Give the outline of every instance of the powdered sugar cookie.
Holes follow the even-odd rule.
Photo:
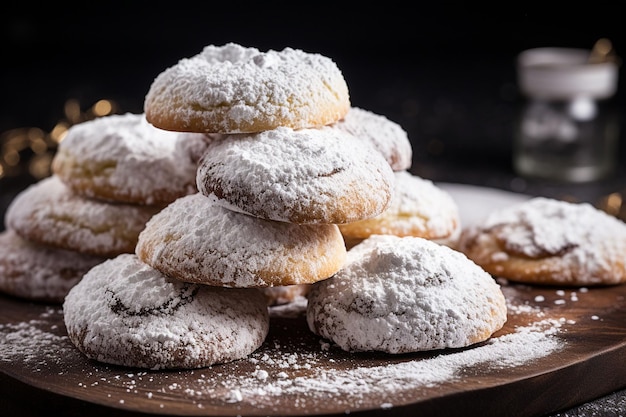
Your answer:
[[[341,266],[345,260],[346,250],[340,233],[336,225],[302,225],[264,220],[220,207],[201,194],[196,194],[179,198],[153,217],[139,236],[136,252],[140,259],[165,274],[183,281],[230,287],[263,287],[312,283],[332,276]]]
[[[142,262],[134,254],[123,254],[92,268],[68,294],[63,305],[64,320],[69,338],[74,345],[90,359],[111,364],[150,369],[199,368],[244,358],[261,346],[269,330],[269,316],[265,297],[256,289],[228,289],[184,283],[167,277]]]
[[[383,156],[366,143],[351,135],[331,127],[301,130],[280,128],[255,134],[222,136],[214,139],[199,162],[197,177],[198,190],[219,205],[265,219],[297,223],[331,223],[338,224],[360,220],[377,215],[386,209],[390,201],[394,182],[393,172]]]
[[[147,122],[143,114],[126,113],[122,115],[113,115],[99,118],[74,125],[69,130],[60,144],[52,162],[52,171],[74,192],[84,196],[127,203],[153,205],[166,204],[181,196],[196,192],[196,174],[197,162],[206,147],[206,136],[202,134],[171,132],[156,128]]]
[[[514,281],[537,284],[583,286],[616,284],[626,282],[626,264],[623,257],[626,252],[626,224],[587,203],[576,203],[541,197],[534,198],[493,212],[480,222],[464,230],[457,247],[491,274]]]
[[[349,133],[368,142],[385,157],[394,171],[399,171],[408,170],[412,164],[412,146],[409,140],[407,132],[398,124],[392,121],[386,117],[358,107],[352,107],[343,119],[332,126]]]
[[[16,196],[7,209],[5,216],[6,228],[14,230],[21,237],[30,241],[55,247],[103,257],[112,257],[122,253],[133,253],[139,233],[153,214],[161,209],[153,206],[108,203],[79,196],[74,193],[54,174],[31,185]]]
[[[334,277],[313,285],[308,295],[307,318],[308,326],[314,333],[332,341],[345,351],[380,351],[394,354],[439,349],[464,347],[487,340],[506,323],[507,311],[505,298],[499,286],[491,276],[461,253],[450,248],[422,238],[385,235],[373,235],[349,251],[346,263]]]
[[[412,174],[407,171],[396,171],[395,176],[395,188],[389,207],[380,215],[364,220],[338,225],[346,241],[348,249],[373,234],[387,234],[399,236],[412,236],[424,238],[453,246],[458,238],[461,230],[461,224],[457,205],[449,193],[438,187],[431,181]]]
[[[89,269],[105,260],[105,258],[98,257],[36,244],[23,239],[11,230],[0,231],[0,292],[25,299],[51,303],[61,303],[69,291],[82,277]]]
[[[340,120],[349,110],[350,102],[347,84],[341,72],[333,60],[322,55],[291,48],[262,52],[255,48],[230,43],[220,46],[208,45],[198,54],[190,58],[184,58],[158,75],[153,82],[145,98],[144,108],[148,121],[157,127],[168,130],[208,133],[243,133],[258,132],[284,126],[296,129],[326,125]]]

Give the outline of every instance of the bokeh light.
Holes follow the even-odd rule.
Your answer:
[[[58,146],[65,136],[69,128],[73,125],[97,118],[120,112],[117,105],[113,100],[102,99],[86,109],[82,109],[79,101],[75,99],[68,99],[65,104],[63,111],[64,117],[56,123],[52,129],[48,132],[38,127],[27,127],[11,129],[0,134],[0,178],[29,174],[36,179],[40,179],[50,175],[51,163]]]

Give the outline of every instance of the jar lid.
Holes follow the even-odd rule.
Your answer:
[[[547,99],[568,99],[580,97],[585,97],[597,99],[607,98],[615,94],[617,88],[618,70],[617,60],[607,60],[600,62],[595,62],[590,59],[591,51],[586,49],[545,47],[525,50],[518,55],[517,62],[518,83],[522,93],[531,97]]]

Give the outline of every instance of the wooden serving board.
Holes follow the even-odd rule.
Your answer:
[[[512,409],[516,416],[538,416],[565,409],[607,394],[626,385],[626,285],[605,288],[571,289],[503,284],[503,290],[509,304],[508,323],[488,342],[467,348],[397,356],[382,354],[350,354],[322,341],[308,330],[303,313],[304,302],[272,310],[270,334],[261,348],[247,359],[203,369],[182,371],[150,371],[111,366],[88,360],[77,351],[66,336],[61,307],[33,303],[0,295],[0,370],[3,376],[2,400],[15,409],[17,403],[34,408],[48,409],[53,404],[62,404],[67,415],[114,416],[148,415],[210,416],[263,415],[356,415],[495,416],[509,415]],[[511,349],[506,348],[509,337]]]
[[[430,416],[542,416],[598,398],[626,386],[626,285],[602,288],[576,289],[517,285],[501,282],[510,309],[507,322],[488,342],[472,347],[397,356],[381,354],[349,354],[321,340],[309,331],[303,313],[303,303],[272,309],[270,333],[262,347],[247,359],[203,369],[182,371],[150,371],[112,366],[88,360],[77,351],[66,336],[61,306],[39,304],[0,295],[0,415],[38,416],[43,415],[128,417],[153,415],[262,416],[349,415]],[[462,221],[467,226],[491,210],[524,200],[527,196],[480,187],[454,184],[438,184],[452,194],[461,209]]]

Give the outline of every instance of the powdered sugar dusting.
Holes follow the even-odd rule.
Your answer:
[[[16,296],[32,300],[40,300],[50,302],[62,302],[67,293],[82,277],[90,268],[105,260],[105,258],[98,257],[36,244],[22,239],[13,230],[6,230],[0,233],[0,291]]]
[[[485,233],[493,233],[498,241],[502,243],[506,251],[498,252],[491,255],[493,260],[505,262],[510,254],[536,259],[551,257],[551,261],[560,263],[564,281],[570,273],[574,275],[571,280],[580,284],[607,283],[617,283],[626,280],[622,259],[626,249],[626,224],[587,203],[575,203],[540,197],[529,200],[491,213],[481,225],[479,229],[472,229],[470,234]],[[555,280],[562,279],[556,276]]]
[[[72,356],[77,356],[76,350],[66,345],[69,338],[49,331],[54,329],[43,329],[40,327],[45,327],[46,322],[41,320],[34,320],[27,322],[20,322],[13,324],[8,324],[0,325],[0,334],[2,334],[2,341],[0,344],[0,360],[4,362],[11,362],[17,359],[21,359],[22,363],[30,368],[32,372],[40,372],[42,367],[49,365],[51,363],[62,364],[66,358],[68,353]]]
[[[133,254],[122,254],[91,269],[76,286],[71,289],[64,302],[64,322],[71,340],[87,357],[106,363],[153,369],[182,368],[196,368],[243,358],[259,347],[266,337],[269,326],[269,319],[264,295],[254,289],[246,290],[228,289],[190,284],[170,279],[142,262]]]
[[[201,194],[197,193],[177,200],[153,217],[139,236],[136,251],[140,258],[160,271],[185,281],[198,282],[221,286],[244,287],[265,287],[269,286],[308,283],[327,278],[337,271],[345,261],[346,250],[340,233],[336,225],[304,225],[264,220],[220,207]]]
[[[437,240],[457,237],[461,230],[461,225],[458,206],[450,194],[438,187],[431,181],[412,174],[407,171],[396,171],[394,192],[388,208],[378,216],[357,222],[339,225],[341,231],[344,236],[358,238],[365,238],[373,234],[389,234],[399,236],[414,236]]]
[[[348,110],[350,105],[347,85],[337,65],[328,57],[291,48],[262,52],[255,48],[229,43],[222,46],[208,45],[198,55],[183,59],[157,76],[146,95],[145,108],[149,120],[159,119],[165,113],[164,118],[174,120],[180,131],[192,126],[205,132],[224,133],[252,132],[283,126],[303,128],[325,125],[339,120]]]
[[[335,401],[339,401],[346,396],[362,399],[373,395],[384,395],[390,392],[401,393],[408,387],[432,387],[442,382],[461,381],[468,369],[480,365],[493,369],[513,368],[551,353],[560,348],[560,342],[552,336],[558,331],[549,320],[544,323],[520,328],[513,333],[493,339],[483,345],[467,350],[437,355],[430,358],[376,366],[357,366],[343,370],[326,369],[318,365],[323,357],[323,351],[308,357],[300,355],[284,356],[278,362],[273,356],[254,354],[249,360],[255,362],[257,369],[253,375],[241,377],[236,382],[243,398],[260,395],[259,389],[254,382],[255,376],[260,371],[277,377],[270,382],[265,378],[262,393],[269,397],[285,395],[304,394],[308,397],[331,398]],[[291,377],[291,374],[297,374],[303,362],[310,365],[311,375]],[[267,405],[272,404],[269,398]]]
[[[461,227],[459,216],[459,208],[449,193],[435,185],[432,181],[413,175],[406,171],[396,172],[396,186],[390,209],[392,213],[396,209],[397,216],[406,223],[398,226],[407,235],[406,231],[415,228],[431,232],[433,237],[438,238],[448,237]]]
[[[461,390],[467,381],[468,389],[483,375],[515,372],[567,348],[567,342],[559,335],[575,324],[560,319],[541,306],[515,298],[516,287],[503,286],[503,291],[511,297],[507,299],[510,319],[518,324],[482,343],[463,349],[436,351],[426,355],[364,357],[343,352],[339,347],[322,339],[317,339],[305,330],[304,314],[307,307],[305,299],[299,299],[295,304],[272,307],[270,311],[274,331],[261,348],[240,361],[191,371],[141,371],[133,368],[121,369],[84,361],[63,333],[62,328],[52,324],[60,322],[61,310],[48,309],[37,318],[29,321],[0,325],[0,357],[3,362],[28,369],[34,374],[41,372],[42,366],[51,371],[58,369],[63,378],[70,378],[80,387],[93,393],[102,392],[102,398],[111,403],[131,405],[135,396],[149,401],[154,410],[171,411],[170,402],[182,399],[191,407],[199,409],[229,409],[233,411],[250,407],[271,414],[289,407],[307,413],[332,409],[358,410],[364,407],[386,409],[428,398],[430,392],[453,382]]]
[[[5,217],[6,228],[13,230],[21,236],[35,242],[49,244],[53,246],[99,256],[114,256],[120,253],[133,251],[140,231],[144,228],[145,224],[159,208],[152,206],[145,206],[125,204],[113,204],[81,197],[71,192],[58,176],[53,175],[31,185],[15,197],[7,209]]]
[[[386,117],[358,107],[352,107],[342,120],[333,125],[337,129],[343,130],[373,145],[374,148],[382,154],[389,163],[394,171],[408,170],[411,166],[412,162],[412,146],[409,140],[407,132],[398,124],[392,121]]]
[[[147,122],[143,114],[126,113],[122,115],[112,115],[99,118],[72,126],[59,146],[52,165],[52,170],[71,186],[77,184],[79,191],[89,196],[115,198],[121,201],[136,202],[143,204],[168,203],[176,197],[196,192],[195,179],[197,161],[206,147],[205,136],[201,134],[172,132],[158,129]],[[107,193],[98,190],[103,189],[112,189]]]
[[[249,135],[229,136],[213,140],[200,162],[197,175],[199,192],[213,199],[216,203],[266,219],[299,223],[342,223],[359,220],[380,214],[389,204],[395,179],[391,168],[381,154],[374,151],[370,145],[347,133],[330,127],[295,130],[281,127],[273,130]]]
[[[422,238],[385,235],[373,235],[349,251],[346,263],[339,272],[329,279],[315,284],[308,295],[307,320],[311,331],[333,341],[347,351],[380,351],[392,353],[414,352],[427,350],[464,347],[487,339],[504,325],[507,315],[504,295],[492,277],[461,253],[439,244]]]

